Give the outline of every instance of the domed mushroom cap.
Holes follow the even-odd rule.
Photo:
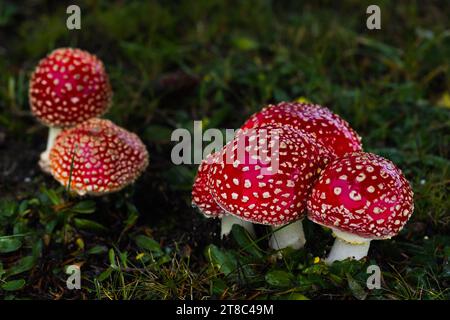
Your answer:
[[[392,162],[384,158],[370,153],[359,152],[357,153],[349,154],[340,159],[335,160],[324,169],[314,187],[308,203],[308,218],[316,223],[369,239],[385,239],[396,235],[403,227],[410,217],[413,211],[413,193],[410,185],[401,172]]]
[[[332,153],[339,157],[349,152],[354,152],[362,150],[361,138],[350,126],[347,122],[327,108],[314,104],[309,104],[293,102],[282,102],[276,105],[270,105],[264,108],[250,117],[241,128],[243,129],[256,128],[268,124],[275,124],[288,125],[305,132],[311,135],[326,147],[331,149]]]
[[[208,217],[221,217],[224,212],[212,197],[208,183],[208,181],[211,165],[214,158],[218,156],[218,152],[211,154],[199,164],[197,175],[194,182],[192,192],[192,205],[198,208],[201,213]]]
[[[130,184],[144,171],[148,164],[148,154],[145,146],[141,141],[138,136],[114,124],[108,120],[93,118],[73,128],[63,131],[57,138],[55,144],[50,153],[50,163],[51,173],[57,181],[67,188],[70,182],[70,189],[80,195],[98,195],[118,191]]]
[[[250,222],[276,226],[284,224],[302,217],[306,204],[306,200],[311,189],[312,183],[317,176],[326,158],[325,151],[308,135],[291,127],[279,127],[267,126],[260,128],[239,131],[233,140],[228,143],[222,150],[212,166],[209,182],[212,196],[223,210]]]
[[[45,58],[41,60],[32,75],[30,83],[29,96],[32,112],[39,120],[48,126],[63,127],[73,126],[88,119],[99,116],[107,111],[112,99],[112,90],[103,63],[94,55],[80,49],[62,48],[55,50]]]

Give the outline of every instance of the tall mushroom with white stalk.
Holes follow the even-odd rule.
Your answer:
[[[388,239],[398,234],[414,211],[413,192],[409,183],[398,168],[390,161],[382,157],[370,153],[356,152],[347,155],[330,163],[321,173],[320,177],[314,186],[308,204],[308,218],[316,223],[331,228],[336,238],[326,262],[330,264],[337,260],[343,260],[348,258],[359,259],[367,256],[371,240],[377,240]]]
[[[291,127],[266,126],[259,128],[239,131],[231,142],[224,147],[212,165],[210,174],[209,183],[212,196],[220,207],[229,214],[237,218],[254,223],[271,226],[274,232],[268,244],[274,249],[279,249],[290,247],[297,249],[304,246],[305,240],[302,224],[307,199],[313,182],[327,158],[324,150],[308,135]]]
[[[197,175],[194,182],[192,192],[192,205],[198,209],[205,217],[212,218],[217,218],[221,219],[221,237],[228,235],[231,231],[233,225],[236,224],[240,225],[250,233],[253,237],[255,233],[252,223],[237,218],[232,215],[227,214],[216,202],[211,195],[208,181],[211,165],[216,157],[218,156],[218,152],[216,152],[207,156],[199,165]]]
[[[106,112],[111,103],[112,97],[112,92],[108,77],[103,64],[96,56],[79,49],[61,48],[55,50],[39,62],[31,77],[29,89],[29,98],[31,109],[38,120],[49,127],[49,131],[46,150],[41,154],[39,164],[43,171],[49,172],[49,154],[55,139],[63,128],[71,127],[91,118],[99,116]]]
[[[292,102],[282,102],[275,105],[269,105],[253,115],[243,124],[242,129],[247,129],[260,127],[266,125],[287,125],[311,135],[329,151],[331,156],[338,157],[350,152],[362,151],[361,138],[350,126],[345,120],[325,107],[315,104]]]
[[[108,193],[116,192],[133,183],[142,173],[148,165],[148,153],[145,146],[136,134],[130,132],[116,125],[108,120],[93,118],[74,127],[63,131],[57,138],[49,156],[51,173],[55,179],[72,192],[81,196],[88,195],[98,196]]]

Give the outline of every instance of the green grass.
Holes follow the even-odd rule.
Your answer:
[[[450,106],[443,97],[450,93],[449,64],[450,51],[449,4],[445,2],[430,3],[381,1],[382,30],[369,31],[365,27],[365,11],[370,2],[351,1],[299,4],[283,1],[180,1],[173,5],[165,2],[81,1],[82,31],[68,31],[65,26],[65,7],[56,1],[43,2],[25,1],[20,6],[14,1],[0,1],[0,167],[0,294],[3,298],[200,299],[215,298],[294,299],[449,299],[450,214],[449,185]],[[263,229],[254,242],[240,229],[235,227],[229,240],[219,241],[217,221],[204,219],[190,207],[190,191],[197,166],[174,166],[170,160],[172,130],[179,127],[192,128],[192,120],[203,120],[206,128],[238,128],[249,115],[268,103],[302,97],[327,106],[347,120],[362,136],[365,149],[392,159],[405,173],[415,192],[415,212],[405,229],[395,239],[373,242],[369,261],[338,263],[329,268],[315,257],[323,257],[333,242],[330,232],[308,222],[305,226],[308,238],[307,248],[296,252],[286,251],[280,261],[268,250]],[[95,53],[104,61],[114,89],[114,104],[106,117],[138,134],[149,148],[151,166],[135,185],[119,193],[98,199],[73,199],[55,182],[37,169],[38,154],[44,149],[47,130],[30,116],[27,94],[29,75],[40,58],[59,46],[76,46]],[[75,263],[81,265],[83,290],[70,291],[65,288],[65,266]],[[369,291],[365,286],[366,267],[375,262],[382,269],[382,289]]]

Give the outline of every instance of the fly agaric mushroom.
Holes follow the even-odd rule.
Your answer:
[[[306,200],[312,187],[312,183],[318,174],[327,156],[323,150],[311,136],[287,126],[283,127],[266,126],[259,128],[239,131],[231,142],[224,147],[212,165],[209,182],[212,196],[224,211],[240,219],[255,223],[272,226],[274,232],[269,242],[270,248],[277,249],[288,247],[296,249],[301,248],[305,242],[302,220],[306,206]]]
[[[282,102],[276,105],[269,105],[253,115],[243,124],[242,129],[254,128],[269,124],[278,125],[288,125],[293,127],[298,130],[301,130],[311,135],[330,151],[334,157],[338,157],[350,152],[356,152],[362,150],[361,138],[350,126],[346,121],[328,109],[319,105],[294,102]]]
[[[62,128],[74,126],[88,119],[102,115],[109,108],[112,98],[112,90],[103,63],[94,55],[79,49],[61,48],[55,50],[39,62],[31,77],[29,92],[29,98],[32,112],[42,123],[49,127],[49,132],[46,150],[41,154],[39,164],[44,172],[49,172],[49,154],[55,139]]]
[[[148,165],[148,153],[145,146],[138,136],[116,125],[108,120],[93,118],[72,128],[65,130],[58,136],[50,153],[50,167],[52,176],[65,187],[81,196],[86,195],[100,195],[118,191],[135,181]]]
[[[356,152],[335,160],[324,169],[314,187],[308,202],[308,218],[313,221],[324,226],[331,228],[336,238],[326,262],[330,264],[334,261],[348,258],[361,259],[367,255],[371,240],[388,239],[398,234],[410,217],[413,211],[413,193],[410,185],[401,172],[392,162],[382,157],[370,153]]]
[[[215,159],[220,153],[216,152],[207,156],[207,158],[203,160],[199,166],[196,178],[193,185],[192,194],[192,205],[198,209],[205,217],[212,218],[221,218],[221,237],[230,234],[233,224],[239,224],[248,231],[250,235],[255,235],[253,225],[249,222],[236,218],[232,215],[226,214],[222,208],[218,205],[211,195],[208,181],[211,165]]]

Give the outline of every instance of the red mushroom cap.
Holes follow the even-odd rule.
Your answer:
[[[340,159],[336,159],[324,169],[314,187],[308,202],[308,218],[316,223],[369,239],[385,239],[396,235],[403,227],[413,212],[413,193],[410,185],[401,172],[392,162],[382,157],[370,153],[358,152],[347,155]]]
[[[264,108],[250,117],[241,128],[243,129],[256,128],[268,124],[274,124],[289,125],[298,130],[301,130],[311,135],[326,147],[331,149],[334,154],[339,157],[349,152],[354,152],[362,150],[361,138],[350,126],[347,122],[327,108],[318,105],[293,102],[282,102],[276,105],[270,105]]]
[[[32,75],[30,83],[29,96],[32,112],[39,120],[48,126],[63,127],[73,126],[88,119],[102,115],[108,108],[112,99],[112,90],[103,63],[94,55],[80,49],[62,48],[55,50],[46,57],[40,61]]]
[[[108,120],[93,118],[61,133],[57,138],[55,144],[50,153],[50,164],[51,172],[55,179],[67,188],[70,182],[70,190],[82,195],[88,194],[97,195],[118,191],[130,184],[144,171],[148,164],[148,154],[145,146],[141,141],[138,136],[114,124]]]
[[[209,183],[213,197],[223,210],[240,218],[251,222],[275,226],[284,224],[303,217],[307,199],[313,182],[327,158],[325,152],[311,136],[287,126],[283,127],[266,126],[259,128],[239,131],[233,140],[224,147],[217,158],[211,169]]]
[[[219,154],[218,152],[211,154],[205,159],[201,163],[198,168],[198,172],[193,185],[192,194],[192,205],[198,208],[202,214],[208,217],[221,217],[224,213],[224,212],[212,197],[208,183],[208,181],[211,165],[214,160]]]

